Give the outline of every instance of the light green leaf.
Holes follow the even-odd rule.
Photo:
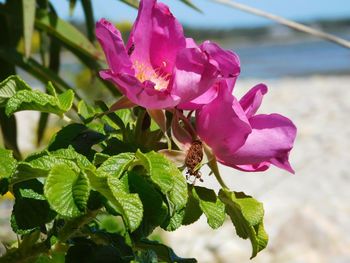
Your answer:
[[[148,153],[144,154],[137,150],[136,155],[140,160],[142,164],[148,172],[153,183],[154,183],[158,186],[162,193],[166,194],[173,188],[174,184],[174,175],[181,173],[166,157],[153,151]]]
[[[124,220],[126,220],[127,225],[131,232],[137,229],[140,224],[142,220],[143,214],[143,206],[138,194],[132,194],[125,192],[124,186],[122,184],[117,178],[113,177],[108,177],[107,179],[108,185],[113,195],[120,205],[121,206],[121,210]]]
[[[132,232],[136,230],[140,224],[142,220],[143,216],[143,208],[142,203],[140,199],[137,194],[131,194],[126,191],[125,187],[121,181],[117,178],[109,177],[104,177],[100,175],[97,175],[91,171],[87,171],[91,187],[100,193],[109,201],[115,211],[116,210],[122,216],[125,224],[128,229]]]
[[[66,112],[70,109],[73,103],[74,98],[74,94],[72,90],[65,91],[65,92],[59,95],[49,95],[39,91],[35,90],[20,90],[8,100],[6,104],[6,108],[5,113],[9,116],[16,112],[26,110],[32,110],[56,114],[61,115]],[[47,85],[50,86],[51,84]]]
[[[24,42],[25,56],[28,57],[30,56],[31,50],[32,36],[34,27],[34,23],[36,6],[36,0],[22,0],[23,23],[24,34]]]
[[[137,0],[119,0],[122,2],[132,7],[137,8],[138,8],[139,4],[139,1]]]
[[[237,235],[244,239],[249,238],[251,242],[252,246],[252,254],[251,258],[255,257],[259,251],[263,250],[267,246],[268,240],[268,236],[264,229],[263,224],[264,209],[262,204],[250,196],[246,195],[242,192],[231,192],[225,189],[221,189],[219,193],[219,197],[221,201],[225,204],[226,212],[230,217],[236,229]]]
[[[134,160],[135,158],[134,154],[130,153],[122,153],[115,156],[113,156],[109,158],[104,162],[102,164],[97,170],[99,175],[105,176],[105,177],[109,176],[119,178],[123,173],[131,164]]]
[[[0,148],[0,179],[6,178],[10,178],[12,176],[16,169],[17,163],[17,161],[13,158],[12,151]]]
[[[24,82],[20,77],[16,75],[12,75],[7,78],[0,83],[0,106],[4,106],[6,104],[7,100],[14,96],[18,91],[23,90],[31,90],[27,83]]]
[[[89,195],[90,188],[89,181],[86,176],[82,173],[77,173],[68,166],[63,164],[55,166],[50,172],[46,180],[44,188],[44,192],[47,199],[52,209],[63,216],[70,217],[77,217],[85,212]]]
[[[199,201],[199,205],[201,209],[207,217],[207,221],[210,227],[214,229],[216,229],[220,227],[224,222],[225,218],[225,206],[217,197],[214,191],[215,190],[205,188],[203,187],[196,186],[192,189],[192,193],[194,197],[195,198]]]

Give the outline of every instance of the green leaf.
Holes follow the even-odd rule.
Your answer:
[[[167,230],[172,231],[180,227],[185,213],[184,209],[186,205],[188,196],[187,188],[187,184],[185,178],[182,174],[177,168],[175,164],[173,163],[163,155],[155,152],[154,151],[144,154],[139,151],[137,151],[136,155],[139,159],[141,163],[149,173],[151,181],[155,184],[166,197],[168,206],[168,212],[169,216],[167,221],[165,221],[161,226]]]
[[[90,41],[93,42],[95,41],[95,24],[92,5],[91,0],[83,0],[81,1],[85,17],[86,24],[87,30],[87,34]]]
[[[119,178],[127,168],[131,165],[135,158],[134,154],[130,153],[122,153],[115,156],[113,156],[109,158],[104,162],[102,164],[97,170],[99,175],[107,177],[108,176]]]
[[[203,187],[195,186],[192,191],[194,198],[195,198],[199,201],[199,205],[201,209],[207,217],[207,221],[210,227],[214,229],[218,228],[224,223],[225,219],[225,206],[217,197],[214,191],[215,190],[205,188]]]
[[[13,49],[3,48],[0,51],[0,58],[1,58],[9,63],[20,67],[44,83],[46,83],[51,80],[57,88],[61,91],[68,90],[72,89],[61,77],[51,70],[46,67],[42,65],[32,58],[27,59],[20,53]],[[75,95],[78,99],[80,98],[78,94]]]
[[[267,246],[268,240],[268,236],[264,229],[263,222],[264,211],[262,203],[259,202],[250,196],[246,195],[242,192],[231,192],[225,189],[221,189],[219,193],[219,198],[225,205],[226,212],[230,217],[236,229],[237,235],[244,239],[249,238],[251,242],[252,246],[252,254],[251,258],[253,258],[262,250]]]
[[[61,115],[66,112],[71,108],[74,99],[74,95],[73,91],[69,90],[57,96],[52,96],[36,90],[30,91],[26,90],[19,91],[7,101],[5,113],[9,116],[16,112],[26,110],[32,110],[56,114]]]
[[[63,148],[66,148],[71,145],[78,152],[83,154],[87,154],[90,150],[92,146],[96,144],[105,139],[105,135],[102,134],[90,129],[82,124],[74,123],[68,125],[61,129],[58,133],[54,135],[49,144],[48,150],[52,151]]]
[[[0,179],[13,177],[12,176],[15,171],[17,166],[17,162],[13,157],[12,151],[0,148]]]
[[[90,171],[87,171],[91,187],[103,195],[110,203],[113,209],[119,213],[123,218],[125,224],[128,229],[132,232],[136,230],[140,224],[142,220],[143,214],[143,208],[142,203],[140,199],[137,194],[131,194],[126,191],[125,187],[121,181],[117,178],[100,176]]]
[[[23,90],[31,90],[27,83],[24,82],[20,77],[16,75],[12,75],[7,78],[0,83],[0,106],[5,106],[7,100],[14,96],[18,91]]]
[[[17,140],[17,125],[16,118],[17,117],[13,116],[8,117],[5,113],[5,109],[4,108],[0,108],[0,126],[2,134],[3,140],[3,141],[5,148],[10,149],[12,150],[14,155],[17,159],[21,159],[21,154],[18,147]]]
[[[67,149],[61,149],[53,152],[49,152],[45,151],[39,154],[33,156],[29,156],[24,162],[19,162],[16,175],[16,179],[26,179],[42,177],[46,177],[51,169],[58,165],[68,165],[71,169],[77,173],[79,173],[83,170],[87,169],[90,170],[94,170],[95,168],[89,161],[85,156],[78,154],[71,146]]]
[[[148,236],[154,229],[155,227],[160,226],[165,219],[165,217],[167,214],[167,209],[166,205],[163,200],[161,195],[147,179],[143,176],[133,171],[132,171],[123,177],[127,177],[128,183],[129,183],[130,191],[138,194],[140,198],[144,208],[144,213],[142,223],[138,231],[138,235],[142,237]]]
[[[132,7],[137,8],[139,7],[139,1],[137,0],[119,0],[122,2]]]
[[[67,47],[91,59],[98,60],[102,60],[103,56],[101,52],[86,38],[84,34],[79,31],[79,30],[69,23],[57,17],[52,14],[47,14],[36,18],[35,25],[37,28],[45,31],[52,36],[59,40]]]
[[[141,222],[143,215],[143,206],[138,194],[131,194],[126,192],[121,182],[117,178],[111,177],[107,178],[108,185],[113,195],[120,205],[122,214],[127,226],[130,230],[132,232],[137,229]]]
[[[12,228],[15,232],[19,234],[23,234],[36,228],[38,228],[49,222],[53,220],[56,215],[56,213],[50,209],[50,207],[43,194],[43,187],[42,183],[37,180],[29,180],[14,185],[13,191],[14,189],[15,202],[12,213],[11,220],[11,224]]]
[[[82,173],[79,174],[72,170],[69,166],[63,164],[55,166],[50,172],[46,180],[44,188],[44,192],[47,199],[51,207],[58,213],[64,216],[69,217],[77,217],[85,212],[89,195],[90,187],[89,182],[86,176]]]
[[[34,24],[36,5],[36,0],[22,0],[23,23],[24,35],[24,39],[25,53],[26,57],[29,57],[31,52],[32,34],[33,34]]]
[[[138,242],[135,244],[138,249],[143,250],[153,250],[157,255],[159,261],[160,259],[160,262],[168,262],[187,263],[193,263],[197,262],[196,259],[192,258],[181,258],[177,256],[171,248],[159,243],[156,241],[152,241],[145,239],[141,240],[143,241]]]
[[[201,13],[203,12],[196,6],[195,6],[191,0],[179,0],[188,6]]]
[[[153,152],[154,151],[144,154],[137,150],[136,155],[140,160],[142,164],[148,172],[152,181],[158,186],[162,193],[167,194],[173,188],[174,184],[174,175],[179,173],[181,174],[177,167],[172,164],[167,158],[160,154]]]
[[[186,203],[185,214],[182,223],[184,225],[189,225],[197,221],[203,213],[199,205],[199,201],[195,198],[194,197],[192,193],[192,188],[189,188],[189,195],[187,205]]]

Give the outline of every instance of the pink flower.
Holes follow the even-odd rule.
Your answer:
[[[200,138],[210,147],[220,163],[244,171],[263,171],[269,168],[270,164],[294,173],[289,163],[288,158],[296,136],[296,126],[287,118],[278,114],[255,114],[260,106],[262,101],[263,95],[267,93],[267,88],[264,84],[260,84],[254,87],[238,102],[236,98],[232,95],[225,81],[221,81],[218,96],[210,103],[204,106],[196,112],[196,129]]]
[[[234,78],[239,74],[240,70],[238,57],[232,52],[223,50],[217,45],[207,41],[198,47],[192,39],[185,39],[181,25],[172,14],[167,6],[154,0],[141,0],[138,15],[131,32],[127,45],[124,45],[120,32],[108,21],[101,19],[96,25],[96,35],[105,53],[109,69],[100,72],[101,77],[114,83],[119,89],[131,102],[150,109],[158,109],[171,108],[178,105],[182,108],[197,108],[204,103],[208,102],[217,95],[209,88],[220,78]]]

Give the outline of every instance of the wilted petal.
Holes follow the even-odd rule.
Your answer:
[[[100,43],[103,49],[108,63],[111,70],[115,73],[123,72],[124,73],[132,74],[135,72],[132,68],[132,62],[131,62],[124,45],[120,32],[115,28],[113,24],[104,19],[102,19],[96,23],[96,36]]]
[[[245,166],[251,169],[256,168],[256,170],[262,169],[262,167],[266,167],[266,162],[273,164],[292,173],[294,172],[288,161],[289,153],[293,146],[296,134],[296,126],[287,118],[278,114],[265,115],[256,115],[249,119],[251,125],[253,130],[242,147],[239,148],[232,156],[227,155],[222,160],[225,165],[232,166],[238,166],[243,170]]]
[[[207,56],[198,48],[187,48],[179,52],[177,58],[174,71],[174,75],[171,84],[171,93],[181,97],[181,102],[187,102],[196,98],[206,92],[214,83],[218,74],[217,70],[213,65],[209,63]]]
[[[204,106],[196,112],[196,126],[198,134],[203,141],[211,148],[219,160],[226,156],[232,156],[244,143],[251,130],[249,122],[235,97],[225,89],[220,89],[217,97],[209,104]]]
[[[241,98],[240,103],[248,118],[249,118],[255,114],[260,106],[262,101],[263,95],[265,95],[266,94],[268,90],[266,85],[262,84],[258,84],[250,90]]]
[[[182,26],[172,14],[167,6],[162,3],[158,3],[154,0],[142,0],[140,4],[138,16],[131,32],[127,47],[128,49],[134,46],[134,49],[131,55],[131,60],[150,65],[154,68],[161,69],[165,72],[170,73],[174,65],[177,53],[181,49],[185,48],[185,39]]]

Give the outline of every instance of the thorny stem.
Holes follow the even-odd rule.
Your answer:
[[[93,211],[88,211],[87,214],[81,216],[70,221],[67,221],[58,234],[58,240],[56,244],[51,248],[49,238],[44,241],[38,243],[32,244],[34,245],[24,247],[20,246],[16,249],[8,251],[5,255],[0,258],[0,263],[19,263],[30,262],[43,253],[47,253],[51,249],[54,251],[59,249],[63,243],[64,243],[73,235],[78,231],[80,227],[81,227],[87,223],[97,215],[98,209]]]

